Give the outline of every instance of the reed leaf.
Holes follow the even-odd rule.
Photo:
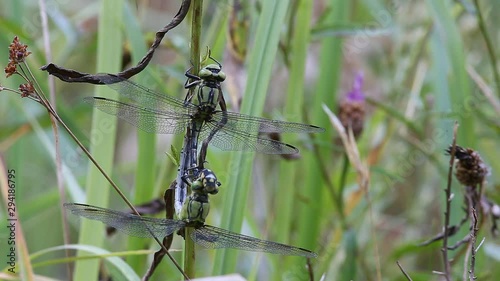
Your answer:
[[[97,62],[97,68],[96,72],[102,72],[115,73],[119,71],[121,64],[122,42],[122,33],[119,31],[123,25],[122,19],[123,15],[123,0],[110,0],[108,1],[102,1],[102,4],[99,16]],[[108,115],[98,110],[94,110],[93,114],[91,131],[90,135],[93,136],[90,150],[98,162],[105,171],[112,172],[116,134],[116,118]],[[86,185],[87,203],[98,206],[107,207],[110,189],[109,184],[96,168],[90,163]],[[78,244],[93,245],[97,247],[102,247],[104,236],[104,225],[95,221],[87,220],[82,220]],[[74,280],[77,281],[98,280],[99,264],[98,260],[80,260],[75,263]],[[96,96],[104,96],[117,99],[118,95],[110,89],[106,87],[96,87],[95,92]],[[77,256],[85,256],[87,253],[79,251]]]

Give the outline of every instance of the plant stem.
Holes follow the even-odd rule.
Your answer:
[[[203,0],[195,0],[192,4],[192,16],[191,39],[191,47],[190,60],[193,65],[192,72],[198,74],[200,67],[200,46],[201,30],[202,16]],[[193,229],[189,227],[185,229],[185,233],[184,238],[185,238],[184,251],[184,271],[188,277],[193,278],[195,277],[195,247],[194,243],[191,239],[191,233]],[[195,89],[190,89],[191,91]],[[182,172],[182,168],[180,171]]]
[[[448,257],[448,230],[450,222],[451,198],[451,187],[453,167],[455,157],[456,143],[456,139],[458,127],[458,123],[455,123],[454,127],[453,136],[452,147],[450,153],[450,157],[448,177],[447,186],[445,190],[446,198],[445,220],[443,242],[442,250],[443,254],[444,270],[444,275],[447,281],[451,281],[451,266]]]

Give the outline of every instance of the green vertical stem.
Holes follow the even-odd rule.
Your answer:
[[[192,16],[191,39],[191,46],[190,58],[193,65],[193,72],[198,73],[200,69],[200,48],[201,34],[202,16],[203,0],[194,0],[192,3]]]
[[[101,2],[101,8],[99,17],[98,36],[97,63],[97,72],[108,72],[112,73],[120,70],[122,50],[122,34],[118,30],[122,25],[122,14],[123,0],[108,0]],[[93,116],[91,134],[91,139],[92,143],[90,149],[98,162],[104,170],[110,172],[113,167],[113,162],[116,133],[116,118],[95,109]],[[88,170],[86,190],[87,192],[87,203],[98,206],[107,206],[109,194],[109,184],[96,168],[91,163]],[[102,247],[104,237],[104,225],[100,223],[90,220],[82,220],[79,240],[79,244]],[[76,262],[74,276],[74,281],[98,280],[99,260],[93,259],[83,259]],[[96,95],[117,99],[117,94],[106,87],[96,87]],[[82,252],[78,252],[79,257],[89,254]]]
[[[347,153],[343,153],[342,169],[340,173],[339,186],[339,190],[337,198],[337,202],[334,203],[338,205],[339,216],[343,230],[347,230],[347,225],[345,220],[344,211],[344,204],[343,197],[348,173],[350,165]]]
[[[203,0],[194,0],[191,5],[192,18],[191,35],[191,49],[190,58],[192,65],[193,63],[192,73],[198,73],[200,69],[200,46],[202,22],[202,16]],[[193,229],[189,228],[185,228],[184,260],[184,271],[186,275],[190,278],[195,278],[195,248],[194,241],[190,237]]]
[[[325,207],[324,194],[326,187],[321,171],[334,172],[327,168],[332,166],[328,161],[332,161],[327,157],[319,157],[331,154],[331,149],[327,146],[318,146],[318,153],[315,154],[309,153],[303,155],[305,164],[303,173],[305,178],[303,186],[298,192],[302,200],[295,206],[299,208],[297,245],[312,250],[317,250],[316,246],[317,242],[316,238],[320,236],[320,226]],[[336,92],[339,87],[339,79],[341,76],[343,56],[343,52],[342,45],[343,41],[341,37],[331,37],[323,40],[320,52],[320,70],[319,77],[311,106],[313,115],[310,118],[310,122],[325,128],[331,128],[326,117],[321,109],[323,103],[331,108],[335,108]],[[331,0],[327,3],[331,9],[331,13],[327,20],[329,24],[347,24],[351,1]],[[318,143],[327,144],[332,142],[332,130],[328,130],[324,133],[314,136]],[[302,260],[296,268],[304,268]],[[302,272],[303,276],[307,273]]]
[[[313,2],[308,0],[300,0],[296,9],[297,13],[295,18],[294,25],[289,27],[293,30],[291,45],[292,58],[290,62],[290,73],[284,115],[288,121],[301,122],[305,118],[300,118],[304,101],[304,86],[305,66],[310,40],[310,25]],[[274,204],[276,213],[276,220],[272,230],[274,234],[273,239],[282,243],[290,243],[291,225],[294,212],[296,190],[303,180],[303,177],[299,167],[305,166],[300,158],[293,161],[281,161],[280,166],[280,178]],[[276,267],[274,280],[279,280],[283,272],[279,269],[288,267],[284,265],[282,257],[277,257],[281,264]],[[285,142],[295,144],[298,137],[293,135],[285,138]],[[310,151],[303,151],[303,153],[313,153]]]
[[[276,57],[280,32],[283,25],[289,4],[289,0],[283,0],[279,1],[263,1],[262,6],[261,13],[258,19],[257,29],[255,33],[255,42],[251,50],[247,63],[249,68],[246,88],[241,108],[242,113],[251,115],[260,116],[262,113],[266,97],[267,90],[272,73],[272,65]],[[221,222],[221,227],[234,232],[239,232],[243,222],[250,183],[254,153],[232,152],[228,170],[230,174],[224,199],[224,203]],[[221,249],[216,252],[213,274],[217,275],[234,271],[237,260],[237,251],[225,249]]]
[[[185,235],[184,256],[184,271],[186,275],[190,278],[194,278],[196,273],[195,268],[195,263],[196,259],[195,252],[195,247],[194,243],[191,238],[191,234],[194,229],[190,227],[186,228],[185,229]]]

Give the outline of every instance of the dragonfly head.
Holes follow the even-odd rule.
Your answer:
[[[200,78],[206,80],[210,80],[215,81],[222,82],[226,79],[226,75],[221,69],[221,65],[215,64],[209,64],[200,70],[199,75]]]
[[[218,188],[221,184],[217,179],[216,175],[210,170],[205,168],[200,171],[200,179],[204,188],[207,193],[214,194],[218,193]]]

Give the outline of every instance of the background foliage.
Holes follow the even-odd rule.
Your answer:
[[[244,154],[210,149],[207,159],[223,185],[220,194],[213,197],[208,223],[257,237],[304,247],[319,252],[319,258],[311,261],[316,280],[377,280],[377,266],[384,280],[405,280],[396,264],[398,259],[414,280],[440,279],[431,270],[442,270],[440,243],[425,247],[414,246],[441,231],[448,160],[443,151],[451,142],[453,122],[459,121],[458,145],[477,149],[492,170],[485,190],[489,197],[499,203],[499,110],[495,108],[500,92],[492,66],[500,41],[500,3],[494,0],[474,1],[429,1],[337,0],[309,1],[295,0],[265,3],[246,1],[239,4],[220,0],[205,0],[202,46],[209,46],[229,77],[223,86],[230,109],[270,118],[321,125],[327,132],[314,136],[281,136],[302,151],[299,159],[287,160],[277,156]],[[88,188],[110,194],[101,206],[121,210],[127,209],[120,198],[105,183],[91,186],[88,160],[63,131],[60,136],[61,157],[66,167],[63,174],[66,199],[58,191],[54,160],[54,138],[46,111],[37,104],[9,93],[0,92],[0,153],[5,169],[15,169],[17,173],[16,201],[20,228],[31,260],[17,257],[21,268],[31,262],[34,274],[56,280],[68,280],[67,262],[73,262],[62,248],[37,256],[37,252],[64,245],[60,202],[93,202]],[[112,62],[98,53],[99,47],[111,54],[123,52],[119,68],[137,63],[154,36],[154,32],[168,23],[178,10],[177,1],[116,1],[115,13],[124,13],[109,24],[99,27],[107,15],[101,1],[79,1],[53,0],[46,3],[49,20],[50,44],[54,63],[85,72],[110,71],[98,66]],[[103,124],[91,122],[92,109],[82,102],[83,96],[92,96],[95,86],[56,82],[57,111],[85,145],[95,147],[116,137],[106,155],[112,177],[135,203],[142,203],[159,196],[176,176],[176,168],[165,154],[172,144],[180,150],[182,137],[146,135],[120,121],[116,135]],[[208,276],[236,272],[251,280],[308,280],[304,259],[231,251],[200,249],[197,253],[197,275]],[[365,197],[356,180],[357,174],[347,163],[334,131],[321,107],[323,103],[335,111],[340,100],[351,89],[355,74],[364,73],[363,91],[368,100],[365,129],[358,141],[361,157],[370,168],[369,197]],[[46,63],[38,1],[3,0],[0,4],[0,65],[7,65],[9,44],[17,34],[33,53],[27,61],[42,87],[48,91],[48,74],[37,70]],[[146,73],[139,78],[140,83],[180,98],[184,97],[184,72],[189,66],[189,18],[169,33]],[[97,250],[80,244],[95,255],[125,252],[127,264],[117,259],[108,261],[103,271],[118,280],[134,279],[134,275],[119,273],[131,269],[140,277],[151,260],[141,249],[157,250],[159,246],[148,240],[133,240],[120,234],[105,238],[97,223],[90,226],[95,239],[106,241]],[[494,280],[499,274],[500,249],[498,240],[489,233],[489,220],[478,236],[486,239],[477,256],[476,271],[481,280]],[[462,188],[453,182],[452,224],[462,217]],[[181,277],[166,259],[153,280],[177,280]],[[477,1],[480,5],[486,31],[494,47],[493,53],[488,49],[478,23]],[[462,277],[464,254],[457,249],[453,272],[456,279]],[[69,216],[70,242],[78,244],[79,221]],[[123,44],[107,44],[106,32],[123,34]],[[19,78],[0,79],[0,85],[17,88]],[[5,227],[0,227],[0,246],[3,252],[8,234]],[[3,199],[0,210],[0,222],[7,222]],[[465,228],[451,239],[456,242],[468,233]],[[173,249],[182,249],[181,238],[176,238]],[[479,78],[485,81],[484,87],[478,87]],[[5,257],[2,253],[0,263],[5,266]],[[174,251],[174,257],[180,258],[182,253]],[[27,272],[21,279],[31,279]]]

